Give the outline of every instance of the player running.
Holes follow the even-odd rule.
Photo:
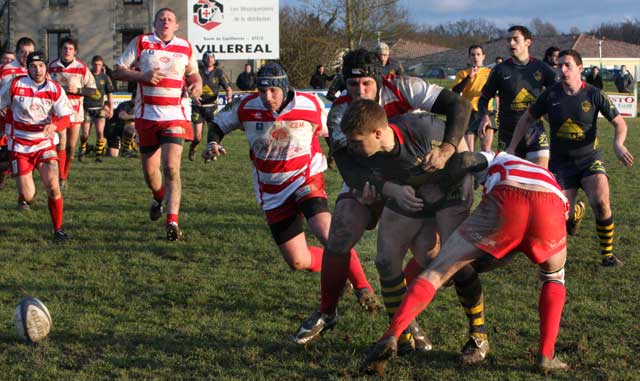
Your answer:
[[[231,106],[217,114],[208,135],[208,146],[202,155],[207,161],[227,152],[219,144],[224,136],[236,129],[243,129],[250,146],[250,155],[254,168],[254,185],[256,197],[264,212],[273,237],[288,265],[294,270],[304,270],[319,272],[323,263],[323,248],[308,246],[303,229],[303,215],[307,221],[313,233],[323,244],[327,242],[331,217],[328,208],[323,173],[328,168],[317,137],[326,133],[326,116],[323,103],[316,96],[299,92],[289,86],[286,72],[277,63],[269,63],[260,68],[257,74],[258,92],[233,101]],[[349,278],[355,289],[373,294],[373,290],[367,280],[356,252],[352,249],[348,269]]]
[[[360,240],[365,230],[375,228],[384,204],[384,200],[371,204],[362,203],[358,196],[363,194],[363,183],[373,184],[375,176],[369,169],[358,164],[352,152],[348,149],[347,139],[340,128],[341,118],[351,102],[361,98],[375,100],[384,108],[388,117],[398,116],[415,110],[421,110],[446,115],[444,144],[434,150],[424,164],[429,170],[441,168],[451,156],[467,125],[471,107],[469,103],[458,95],[437,85],[428,84],[421,79],[405,76],[385,77],[377,54],[361,49],[348,52],[343,58],[343,75],[347,84],[347,94],[334,102],[328,117],[328,122],[335,159],[344,181],[342,192],[337,199],[328,241],[323,260],[323,272],[321,278],[321,303],[319,309],[303,322],[293,338],[296,343],[303,344],[319,336],[325,331],[334,327],[337,321],[337,306],[341,291],[345,283],[349,250]],[[488,341],[478,343],[471,337],[464,347],[463,361],[469,363],[480,362],[485,358],[488,348]],[[387,296],[386,307],[388,312],[394,312],[395,292],[403,287],[400,281],[395,287],[383,287],[382,294]],[[424,254],[414,252],[415,256],[406,264],[405,274],[419,273],[423,267],[418,261]],[[408,338],[409,344],[423,350],[430,346],[421,332],[417,337]],[[483,313],[483,302],[479,299],[465,301],[465,305],[472,305],[474,313]],[[474,287],[473,277],[469,276],[469,287]],[[484,329],[482,323],[472,329]],[[469,323],[473,327],[474,320],[470,318]],[[395,196],[382,193],[383,197]],[[375,189],[379,195],[383,189]],[[459,294],[460,299],[466,297]]]
[[[603,91],[582,81],[581,75],[583,67],[581,55],[576,50],[566,50],[561,52],[559,61],[562,72],[562,81],[543,92],[519,121],[507,151],[512,153],[526,132],[538,119],[547,113],[550,126],[551,144],[550,170],[555,174],[564,193],[572,205],[576,204],[576,197],[579,187],[584,190],[593,209],[596,221],[596,229],[600,246],[603,266],[619,266],[623,263],[613,254],[614,222],[610,204],[608,179],[603,157],[599,147],[597,135],[597,120],[599,112],[614,126],[615,132],[613,146],[615,154],[620,162],[629,167],[633,164],[633,157],[624,144],[627,133],[627,124]],[[567,230],[571,233],[575,233],[580,219],[576,219],[575,213],[571,213],[567,225]],[[579,208],[584,214],[584,204],[578,203]]]
[[[482,120],[479,126],[478,135],[489,143],[485,146],[490,148],[493,135],[493,131],[488,108],[491,98],[498,95],[500,99],[498,112],[500,120],[500,124],[498,132],[498,148],[504,150],[510,142],[516,125],[520,117],[535,100],[545,87],[549,87],[555,83],[555,73],[547,64],[529,55],[529,48],[532,43],[532,34],[526,27],[517,25],[508,29],[510,34],[507,39],[511,50],[511,57],[494,68],[482,90],[482,94],[478,102],[478,110],[482,116]],[[549,157],[549,145],[542,121],[538,121],[535,128],[529,129],[525,141],[521,142],[516,151],[516,155],[547,168]]]
[[[199,143],[202,139],[203,124],[206,123],[209,129],[213,122],[214,114],[217,110],[217,100],[220,86],[224,89],[226,93],[227,104],[231,102],[233,94],[229,79],[222,69],[217,67],[214,53],[208,51],[203,54],[202,61],[202,66],[199,67],[199,72],[203,82],[203,90],[201,96],[193,99],[192,114],[192,122],[194,130],[194,136],[189,149],[188,157],[191,162],[195,159],[196,150]]]
[[[142,166],[145,180],[153,195],[149,218],[153,221],[161,218],[165,199],[167,208],[166,230],[168,241],[182,240],[183,234],[178,224],[178,217],[181,195],[180,166],[184,140],[192,139],[193,132],[190,125],[190,97],[199,97],[202,91],[202,82],[191,45],[188,41],[175,35],[179,27],[175,12],[169,8],[160,8],[154,18],[154,33],[140,35],[132,40],[115,64],[114,79],[138,82],[138,87],[135,106],[136,116],[135,125],[139,138]],[[186,88],[188,97],[182,92]]]
[[[60,84],[66,92],[75,112],[71,117],[71,126],[67,129],[60,129],[58,132],[59,137],[58,152],[60,171],[60,187],[64,190],[67,186],[67,180],[80,132],[80,126],[84,120],[83,97],[95,97],[97,93],[95,80],[88,67],[81,61],[76,58],[78,48],[77,43],[72,37],[65,37],[60,41],[59,54],[59,58],[49,64],[49,74],[53,80]]]
[[[10,154],[12,172],[16,179],[20,205],[29,205],[35,198],[36,190],[32,173],[37,168],[47,191],[49,209],[54,228],[54,241],[64,241],[69,238],[63,229],[63,200],[59,185],[58,160],[56,152],[56,145],[58,138],[55,132],[57,127],[64,127],[69,124],[69,117],[74,113],[63,89],[55,82],[47,79],[47,59],[41,52],[32,52],[27,57],[28,76],[18,76],[0,90],[0,109],[7,109],[6,120],[11,122],[7,127],[7,144]]]
[[[104,132],[106,120],[111,119],[113,115],[113,101],[112,94],[114,90],[112,83],[104,68],[104,61],[101,56],[97,55],[92,58],[92,63],[91,72],[94,77],[97,89],[95,96],[89,97],[85,97],[83,105],[85,112],[85,119],[83,124],[80,149],[78,153],[78,160],[81,161],[87,150],[88,141],[91,124],[94,123],[96,132],[96,145],[95,149],[96,157],[96,162],[100,162],[102,156],[106,156],[107,142]],[[107,99],[105,103],[104,98],[105,94]]]
[[[536,365],[543,372],[565,370],[569,367],[554,356],[555,346],[566,296],[564,281],[564,265],[566,258],[566,241],[565,218],[569,203],[551,173],[545,169],[515,156],[504,153],[483,153],[469,155],[487,157],[474,170],[484,170],[485,196],[473,213],[453,234],[444,244],[439,254],[413,283],[384,335],[370,350],[361,369],[365,372],[383,374],[387,360],[394,357],[398,349],[398,340],[405,328],[430,304],[439,288],[464,266],[481,261],[495,262],[514,250],[522,251],[534,263],[539,264],[542,287],[539,301],[540,329],[540,340]],[[455,178],[463,173],[449,167],[447,176]]]

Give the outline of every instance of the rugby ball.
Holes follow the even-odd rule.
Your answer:
[[[39,299],[32,297],[26,297],[19,302],[14,312],[14,319],[19,337],[30,343],[35,343],[44,340],[50,332],[52,325],[52,321],[51,316],[47,308]]]

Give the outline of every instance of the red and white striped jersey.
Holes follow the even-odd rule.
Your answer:
[[[49,148],[57,143],[58,135],[54,133],[49,137],[45,137],[43,131],[45,126],[51,123],[54,117],[60,119],[67,119],[75,112],[64,91],[58,83],[47,79],[43,84],[38,85],[28,76],[22,76],[14,79],[9,86],[4,86],[0,95],[0,108],[9,108],[7,118],[12,123],[7,125],[7,137],[8,149],[13,152],[30,153]]]
[[[90,70],[82,61],[75,59],[66,67],[58,58],[49,64],[48,73],[51,78],[62,86],[68,87],[73,84],[79,89],[86,88],[96,88],[95,80]],[[75,113],[71,116],[71,123],[76,124],[84,121],[84,114],[83,101],[84,97],[76,94],[67,94]]]
[[[17,76],[21,76],[28,75],[27,67],[22,67],[17,60],[14,60],[0,67],[0,88],[3,87],[11,82],[11,80]]]
[[[295,91],[294,97],[279,114],[271,112],[263,104],[258,94],[250,94],[233,102],[232,107],[216,115],[215,122],[225,134],[237,129],[244,129],[250,148],[250,157],[254,166],[254,187],[257,199],[264,211],[273,209],[283,204],[309,177],[324,172],[328,167],[317,136],[327,136],[326,121],[326,113],[322,101],[314,95]]]
[[[480,152],[486,157],[489,162],[486,179],[484,183],[485,188],[484,193],[487,194],[496,186],[508,181],[512,181],[522,184],[540,186],[555,194],[566,204],[568,201],[552,173],[544,168],[519,157],[502,152],[496,154],[491,152]]]
[[[419,78],[407,76],[393,76],[383,77],[382,85],[378,95],[379,103],[384,108],[388,118],[407,113],[416,110],[430,111],[443,88],[437,85],[430,84]],[[352,98],[347,94],[338,98],[333,104],[329,113],[328,120],[328,126],[331,136],[332,147],[336,150],[346,147],[347,143],[347,139],[340,127],[341,119],[352,100]]]
[[[185,91],[185,77],[198,72],[198,67],[191,44],[185,39],[176,36],[167,44],[153,33],[141,35],[131,41],[121,56],[116,60],[115,65],[120,67],[129,68],[134,67],[144,73],[157,70],[166,76],[156,85],[144,82],[139,82],[137,96],[135,102],[135,114],[137,119],[163,122],[167,123],[190,124],[191,112],[190,100]]]

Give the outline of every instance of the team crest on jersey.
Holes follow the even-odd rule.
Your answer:
[[[521,111],[526,109],[535,101],[535,97],[525,88],[522,88],[516,96],[511,104],[511,110]]]
[[[542,76],[543,77],[541,72],[540,71],[536,71],[533,76],[534,76],[534,79],[539,82],[542,80]]]
[[[585,112],[589,112],[591,109],[591,103],[588,101],[583,101],[581,105],[582,110]]]
[[[208,31],[209,31],[218,26],[223,22],[223,4],[214,0],[199,0],[193,7],[193,22],[197,25]]]
[[[570,140],[576,140],[580,141],[585,139],[585,135],[583,129],[576,123],[570,118],[562,124],[556,133],[556,135],[558,138]]]

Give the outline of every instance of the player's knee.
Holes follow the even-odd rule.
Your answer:
[[[389,258],[385,256],[378,256],[375,260],[375,264],[379,274],[381,278],[389,278],[394,275],[393,266],[393,261]]]
[[[606,218],[607,216],[611,214],[610,206],[608,200],[602,199],[598,199],[594,202],[590,204],[597,218],[602,219]]]
[[[179,167],[176,165],[172,163],[166,163],[163,167],[163,173],[166,179],[173,180],[179,179]]]
[[[565,283],[565,271],[563,267],[559,269],[551,272],[540,270],[539,278],[543,285],[548,282],[552,282],[557,283],[564,285]]]
[[[292,271],[299,271],[306,270],[307,266],[306,266],[301,262],[297,260],[288,260],[287,263]]]

